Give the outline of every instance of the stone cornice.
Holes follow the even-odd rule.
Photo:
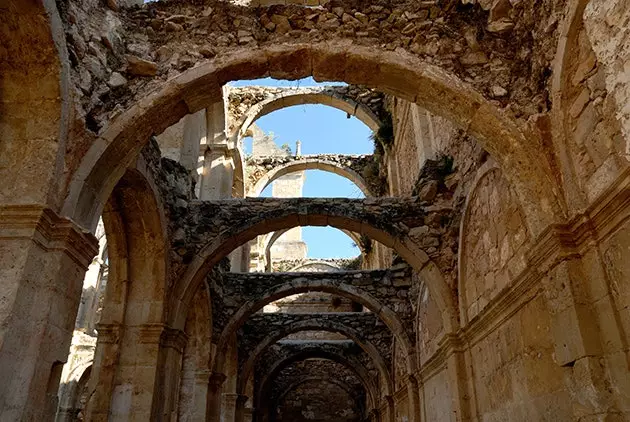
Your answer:
[[[156,324],[145,324],[140,327],[138,341],[142,344],[159,344],[164,347],[168,348],[172,348],[180,352],[182,352],[187,342],[188,337],[185,332],[180,330],[171,328],[163,324],[158,323]]]
[[[43,249],[47,251],[60,251],[65,253],[83,268],[87,269],[93,258],[98,252],[98,240],[90,233],[82,229],[70,220],[60,217],[52,210],[39,205],[12,205],[0,207],[0,239],[30,239],[35,242]]]
[[[195,373],[195,379],[197,383],[200,383],[206,385],[208,384],[212,373],[209,369],[198,369]]]
[[[177,329],[170,328],[166,328],[165,333],[162,339],[162,345],[165,347],[174,349],[181,353],[182,353],[187,343],[188,339],[188,335],[184,331]]]

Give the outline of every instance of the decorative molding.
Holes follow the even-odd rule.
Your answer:
[[[158,344],[162,347],[168,348],[172,348],[181,353],[182,353],[186,345],[189,336],[182,330],[170,328],[164,324],[157,323],[155,324],[145,324],[139,327],[139,338],[138,340],[140,344]]]
[[[122,336],[122,328],[121,324],[110,324],[98,323],[96,326],[96,330],[98,334],[97,339],[97,343],[114,344],[119,344],[120,340]]]
[[[394,401],[397,406],[401,404],[401,402],[407,401],[409,398],[407,385],[405,384],[393,394],[393,399]]]
[[[197,383],[199,383],[203,384],[207,386],[210,380],[210,379],[212,372],[208,369],[198,369],[195,373],[195,379]]]
[[[218,391],[220,389],[227,378],[228,377],[224,374],[216,372],[212,372],[209,378],[208,384],[211,389],[214,389],[214,391]]]
[[[10,205],[8,206],[0,206],[0,239],[9,240],[13,239],[18,240],[29,239],[39,245],[43,250],[53,252],[59,251],[65,253],[86,271],[99,249],[98,241],[93,234],[83,229],[70,220],[61,217],[51,209],[38,205]]]
[[[165,330],[161,340],[161,345],[168,348],[172,348],[179,352],[179,353],[183,353],[185,347],[188,341],[188,335],[184,331],[167,327]]]

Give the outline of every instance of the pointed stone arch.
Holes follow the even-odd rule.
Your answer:
[[[128,165],[152,133],[159,133],[185,115],[197,111],[221,98],[221,85],[232,80],[266,77],[297,79],[313,75],[316,80],[344,81],[353,84],[365,85],[416,103],[433,113],[447,118],[476,138],[486,150],[492,154],[506,172],[508,179],[516,186],[522,204],[527,211],[533,232],[538,233],[561,216],[549,169],[535,142],[530,142],[515,123],[471,87],[452,74],[404,52],[392,52],[344,43],[323,42],[309,44],[273,45],[264,47],[235,49],[232,54],[219,56],[164,83],[160,89],[146,96],[117,118],[93,144],[73,178],[64,207],[64,213],[87,227],[94,227],[105,200]]]
[[[294,161],[277,167],[271,170],[257,182],[252,189],[251,196],[260,196],[264,189],[276,180],[288,174],[310,170],[318,170],[338,175],[348,180],[358,187],[366,197],[375,196],[370,190],[368,185],[364,178],[353,170],[334,162],[319,158],[309,158],[308,156],[303,159]]]
[[[167,278],[168,273],[166,220],[160,195],[144,156],[140,154],[135,165],[127,169],[115,188],[103,211],[103,220],[108,241],[109,275],[104,298],[104,304],[100,322],[97,327],[98,337],[92,373],[89,384],[90,397],[86,409],[86,419],[105,417],[109,414],[115,385],[127,383],[138,391],[163,384],[167,375],[159,368],[158,359],[164,352],[160,344],[151,336],[156,330],[160,332],[165,329]],[[148,417],[161,411],[160,406],[171,402],[157,393],[149,401],[137,399],[129,403],[133,411]],[[148,374],[140,375],[136,370],[126,370],[137,366],[150,367],[155,371],[153,382]],[[121,363],[122,355],[136,357]]]
[[[356,330],[343,324],[334,321],[314,319],[307,321],[301,321],[290,324],[270,337],[266,338],[262,342],[258,344],[245,364],[239,374],[239,380],[237,390],[237,394],[244,394],[247,382],[250,376],[253,372],[254,365],[261,355],[268,347],[289,335],[297,332],[317,330],[342,334],[359,345],[374,362],[375,366],[378,370],[382,380],[386,395],[393,395],[393,384],[390,372],[385,361],[374,344],[368,340],[363,339],[360,333]]]
[[[307,359],[316,358],[330,360],[341,364],[352,370],[357,376],[363,385],[367,393],[370,405],[373,407],[378,403],[378,392],[376,386],[371,381],[367,370],[362,365],[339,354],[332,351],[315,348],[308,348],[299,352],[293,354],[275,363],[265,377],[260,383],[260,387],[255,393],[255,407],[259,403],[263,393],[264,393],[269,382],[285,367],[295,362]]]
[[[236,141],[245,135],[250,126],[260,118],[273,112],[286,108],[298,105],[313,105],[317,104],[329,106],[342,111],[349,115],[353,115],[373,131],[376,131],[380,125],[380,121],[373,111],[364,105],[351,100],[352,99],[341,97],[333,91],[320,90],[319,92],[306,92],[288,89],[278,95],[274,96],[252,106],[239,120],[230,137],[231,141]]]

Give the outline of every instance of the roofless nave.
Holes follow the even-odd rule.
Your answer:
[[[167,0],[137,5],[122,0],[0,1],[0,420],[175,421],[630,421],[630,378],[628,351],[630,292],[629,98],[630,4],[622,0],[253,1]],[[296,104],[324,104],[356,117],[374,132],[374,155],[291,154],[277,147],[256,123],[265,116]],[[359,247],[359,260],[307,260],[299,228],[326,225],[344,231]],[[329,171],[351,180],[365,198],[288,198],[302,189],[304,171]],[[330,84],[304,88],[233,87],[228,82],[267,78],[296,80],[308,77]],[[251,157],[241,149],[245,137],[254,138]],[[272,184],[275,198],[258,197]]]

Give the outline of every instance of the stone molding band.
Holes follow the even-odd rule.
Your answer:
[[[60,251],[65,253],[84,269],[88,268],[93,258],[98,252],[98,241],[92,233],[84,230],[70,220],[62,217],[49,208],[39,205],[11,205],[0,207],[0,240],[29,239],[33,241],[46,251]]]

